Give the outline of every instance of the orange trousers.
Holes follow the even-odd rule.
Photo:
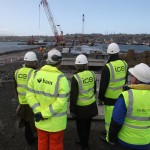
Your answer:
[[[64,130],[56,132],[49,132],[38,129],[37,128],[38,138],[38,150],[64,150],[63,140],[64,136]]]

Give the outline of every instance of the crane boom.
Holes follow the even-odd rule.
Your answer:
[[[60,45],[60,43],[64,43],[64,39],[61,33],[61,37],[58,33],[58,31],[55,23],[54,20],[52,13],[47,0],[41,0],[40,4],[43,5],[46,15],[48,19],[50,25],[53,33],[56,39],[56,43]]]

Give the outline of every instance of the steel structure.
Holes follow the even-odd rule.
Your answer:
[[[50,25],[53,33],[55,37],[57,45],[64,45],[64,38],[62,34],[63,32],[62,30],[60,35],[59,35],[56,24],[55,23],[52,13],[47,0],[41,0],[40,5],[43,5],[46,15],[48,19]]]

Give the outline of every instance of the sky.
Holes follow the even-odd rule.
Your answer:
[[[127,34],[139,34],[143,33],[150,34],[150,0],[47,0],[51,11],[53,14],[54,22],[56,26],[59,25],[64,34],[71,34],[80,33],[89,34],[93,33],[110,34],[126,33]],[[35,35],[44,35],[53,36],[53,33],[50,24],[48,20],[43,6],[39,8],[40,0],[0,0],[0,35],[28,36]],[[84,13],[84,24],[82,20]],[[60,31],[58,28],[58,32]]]

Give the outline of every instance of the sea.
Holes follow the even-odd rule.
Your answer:
[[[24,50],[31,49],[35,48],[35,49],[37,48],[38,50],[39,46],[40,45],[18,45],[19,42],[0,42],[0,53],[11,52],[17,50],[21,50],[19,51]],[[150,46],[144,45],[119,45],[120,48],[122,52],[126,52],[131,49],[134,50],[136,51],[134,52],[140,53],[144,51],[150,51]],[[98,44],[95,46],[104,51],[106,51],[106,50],[108,46],[107,44]],[[51,42],[47,42],[47,45],[45,46],[49,46],[53,44]]]
[[[125,53],[129,50],[135,50],[136,53],[140,53],[146,51],[150,51],[150,46],[144,45],[119,45],[119,47],[122,53]],[[108,45],[109,44],[98,44],[97,47],[98,47],[104,51],[105,52],[106,52]]]
[[[22,51],[21,50],[35,49],[33,48],[37,49],[36,48],[38,49],[40,45],[23,45],[19,44],[22,42],[0,42],[0,53],[10,52],[18,50]],[[47,45],[45,46],[49,46],[53,44],[51,42],[47,42]]]

